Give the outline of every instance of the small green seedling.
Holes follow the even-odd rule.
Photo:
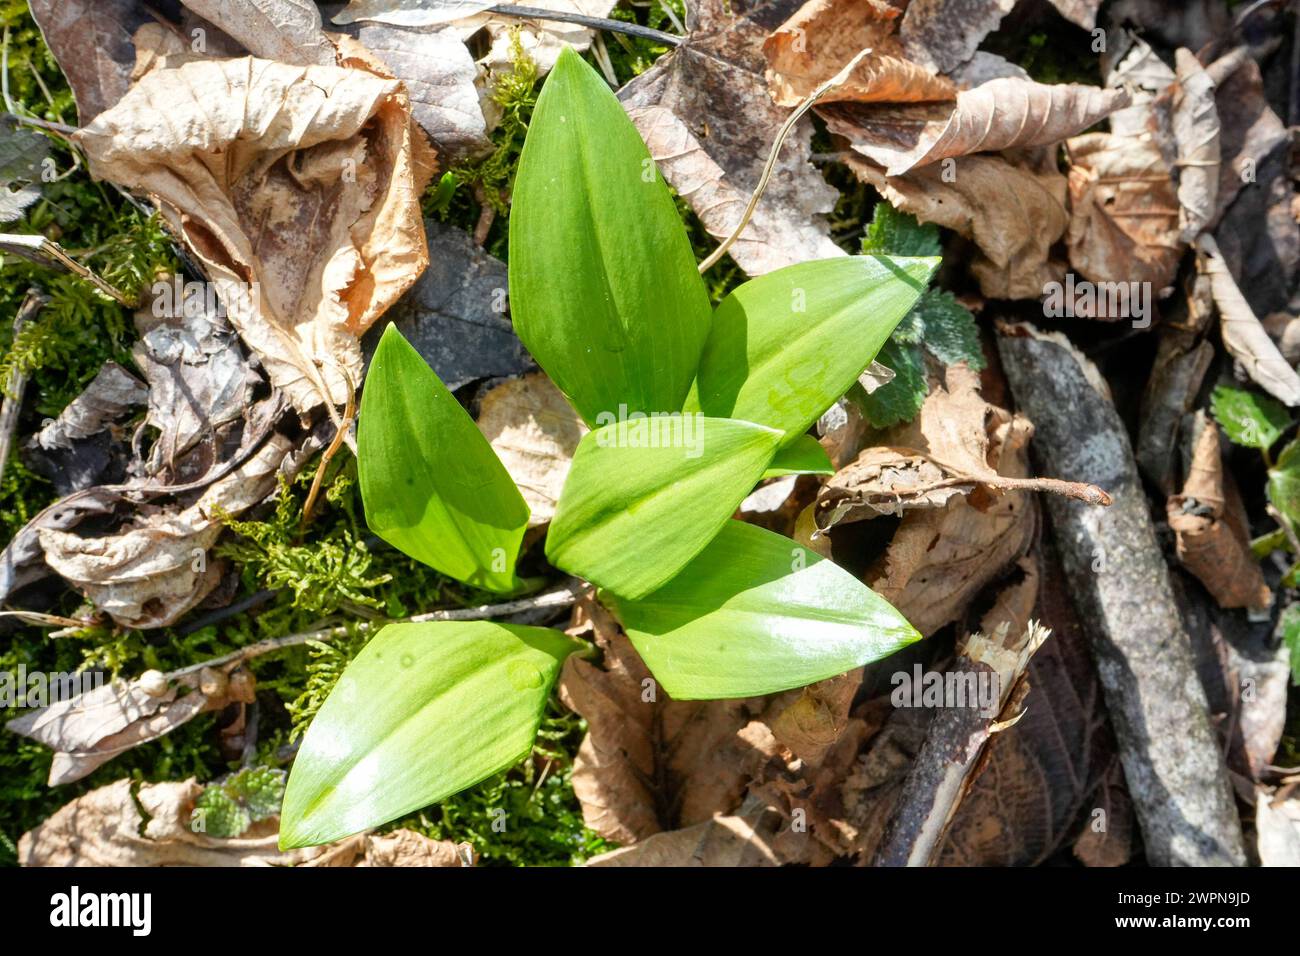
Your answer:
[[[564,51],[542,90],[522,153],[511,210],[509,279],[513,321],[524,344],[592,429],[580,442],[547,536],[546,555],[556,567],[594,583],[663,689],[677,699],[745,698],[802,686],[887,656],[920,636],[894,608],[843,569],[781,535],[730,519],[742,499],[768,474],[830,471],[830,462],[807,430],[855,382],[926,288],[939,258],[868,255],[797,264],[745,282],[712,310],[673,201],[634,127],[602,79],[574,53]],[[353,660],[308,729],[289,779],[282,812],[281,846],[315,845],[384,823],[470,786],[526,757],[563,659],[589,647],[555,629],[477,622],[388,625]],[[462,581],[506,594],[525,588],[514,569],[530,512],[472,419],[392,325],[382,337],[365,381],[358,433],[360,484],[369,527],[404,553]]]

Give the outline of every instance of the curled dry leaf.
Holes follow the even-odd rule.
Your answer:
[[[1295,788],[1293,784],[1274,794],[1267,787],[1256,787],[1255,821],[1257,836],[1257,851],[1261,865],[1268,867],[1300,867],[1300,797],[1295,796]]]
[[[1210,234],[1201,234],[1196,243],[1198,268],[1210,278],[1212,295],[1220,313],[1220,328],[1225,348],[1241,365],[1249,376],[1268,392],[1288,406],[1300,405],[1300,377],[1283,357],[1246,300],[1223,259],[1215,240]]]
[[[908,58],[941,73],[948,73],[970,59],[983,39],[998,27],[1002,19],[1014,7],[1016,0],[911,0],[899,28],[899,34]]]
[[[940,164],[914,169],[904,176],[888,177],[878,165],[850,156],[845,161],[858,177],[874,186],[891,204],[925,222],[935,222],[973,240],[981,252],[970,265],[983,293],[990,298],[1041,298],[1046,284],[1061,277],[1064,265],[1048,261],[1051,246],[1064,234],[1069,218],[1065,208],[1066,180],[1058,171],[1017,165],[1000,156],[973,155],[960,159],[960,172],[955,178],[944,175]],[[828,114],[828,127],[837,132],[837,122]]]
[[[786,20],[799,6],[798,0],[702,0],[688,7],[688,40],[622,89],[619,96],[667,182],[689,203],[710,235],[721,241],[731,235],[738,225],[777,132],[789,113],[772,102],[767,93],[762,48],[772,24]],[[812,125],[805,117],[785,143],[768,186],[747,228],[728,252],[745,273],[756,275],[799,262],[845,254],[830,238],[827,218],[838,196],[810,163]]]
[[[1056,143],[1089,127],[1128,102],[1128,93],[1075,84],[1047,85],[1013,77],[997,77],[956,95],[955,105],[949,108],[931,107],[880,110],[873,106],[859,106],[841,113],[835,130],[850,139],[853,149],[886,168],[886,176],[901,176],[913,168],[975,153],[1044,146]],[[851,120],[855,128],[842,120]]]
[[[399,82],[361,69],[326,66],[293,66],[249,57],[229,60],[193,60],[173,66],[164,56],[117,104],[75,135],[95,175],[155,195],[167,219],[206,268],[239,334],[262,361],[271,380],[301,410],[342,404],[362,375],[358,337],[414,281],[428,261],[417,198],[428,173],[427,147],[411,131],[409,105]]]
[[[1180,49],[1176,52],[1177,88],[1173,98],[1172,131],[1176,149],[1179,178],[1180,225],[1182,241],[1190,243],[1211,220],[1216,212],[1218,186],[1220,179],[1220,125],[1215,100],[1215,83],[1190,50]]]
[[[217,309],[201,297],[185,299],[184,287],[178,276],[154,284],[155,297],[136,313],[135,322],[140,338],[131,351],[149,386],[147,423],[160,433],[142,470],[148,475],[171,474],[184,481],[204,473],[215,461],[224,427],[241,421],[250,404],[254,387],[262,380],[250,367],[236,335]],[[206,441],[210,446],[198,460],[181,462],[197,444]]]
[[[1260,565],[1251,550],[1249,530],[1243,506],[1223,468],[1218,425],[1207,421],[1196,441],[1187,479],[1180,494],[1170,496],[1167,502],[1168,522],[1176,537],[1176,552],[1179,559],[1207,588],[1222,608],[1268,608],[1273,596],[1265,582]]]
[[[1089,133],[1067,142],[1071,210],[1067,242],[1072,267],[1093,282],[1148,282],[1157,293],[1171,283],[1183,250],[1179,226],[1180,206],[1168,164],[1151,138],[1120,137],[1104,133]]]
[[[553,516],[578,443],[589,429],[548,376],[540,372],[533,372],[516,379],[510,379],[492,388],[481,399],[477,424],[506,468],[530,508],[529,524],[534,526],[548,523]]]
[[[603,666],[571,656],[566,662],[558,684],[561,700],[588,720],[589,728],[574,762],[573,785],[588,826],[606,839],[627,845],[661,832],[702,823],[738,807],[751,771],[763,757],[738,734],[752,717],[744,700],[674,702],[656,683],[615,621],[604,608],[588,598],[575,606],[573,632],[591,632],[604,653]]]
[[[222,709],[231,702],[252,703],[254,699],[252,674],[234,663],[219,671],[211,669],[183,676],[171,684],[155,671],[136,681],[114,680],[89,691],[26,714],[8,722],[5,729],[40,742],[55,751],[48,781],[50,787],[79,780],[116,756],[136,746],[160,738],[201,713]]]
[[[142,510],[114,533],[97,537],[84,536],[73,531],[41,526],[36,532],[47,565],[123,626],[145,628],[169,625],[207,596],[219,581],[222,567],[206,554],[221,533],[220,513],[236,515],[267,497],[277,486],[277,473],[296,446],[286,435],[274,434],[241,465],[210,486],[195,503],[177,512]]]
[[[1086,30],[1092,30],[1096,24],[1096,16],[1102,0],[1051,0],[1052,4],[1062,16],[1076,25]]]
[[[1176,82],[1175,73],[1154,51],[1146,41],[1131,31],[1122,29],[1108,32],[1109,47],[1101,59],[1107,88],[1125,90],[1130,96],[1130,104],[1112,113],[1109,119],[1110,133],[1122,137],[1138,137],[1148,133],[1155,127],[1153,108],[1158,96]]]
[[[768,62],[766,75],[772,99],[780,106],[795,107],[863,50],[872,50],[872,55],[862,59],[849,77],[823,97],[823,101],[902,102],[954,99],[957,90],[950,81],[905,59],[893,32],[900,9],[882,0],[849,3],[844,0],[811,0],[769,36],[762,46]]]

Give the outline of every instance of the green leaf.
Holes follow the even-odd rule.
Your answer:
[[[879,200],[873,210],[873,217],[862,240],[862,252],[901,256],[941,256],[942,248],[938,226],[932,223],[921,224],[916,217],[898,210],[885,200]]]
[[[359,482],[368,525],[379,536],[409,556],[459,580],[491,590],[507,592],[518,588],[513,568],[530,512],[511,478],[473,421],[414,348],[391,323],[385,330],[371,363],[364,387],[358,427]]]
[[[1290,413],[1284,405],[1269,396],[1221,384],[1213,390],[1211,399],[1213,414],[1230,440],[1239,445],[1265,450],[1272,446],[1291,423]]]
[[[861,402],[863,410],[871,424],[878,428],[884,428],[913,419],[919,411],[928,391],[923,354],[918,346],[899,343],[890,339],[880,351],[877,360],[895,372],[895,379],[871,392],[863,394]]]
[[[742,522],[731,521],[703,552],[668,583],[640,601],[608,597],[639,654],[664,688],[675,699],[739,698],[773,693],[828,678],[889,655],[922,637],[897,610],[842,568],[780,535]]]
[[[782,430],[792,442],[852,385],[877,354],[899,321],[907,314],[922,293],[939,260],[864,256],[812,261],[783,268],[745,282],[719,304],[700,364],[697,382],[685,407],[712,416],[742,419]]]
[[[804,434],[780,448],[761,477],[767,478],[793,474],[834,474],[834,468],[825,450],[819,441],[811,435]]]
[[[913,311],[923,326],[922,340],[926,349],[944,365],[953,365],[964,361],[974,370],[982,370],[986,363],[981,346],[978,326],[972,313],[949,292],[930,288],[921,298]]]
[[[761,477],[781,442],[780,432],[750,422],[686,414],[614,423],[586,434],[579,443],[548,534],[546,552],[552,564],[627,598],[641,597],[667,581],[703,549]]]
[[[1300,525],[1300,440],[1294,440],[1284,447],[1273,467],[1268,470],[1267,493],[1270,501],[1283,517],[1294,528]]]
[[[1281,618],[1282,639],[1289,649],[1293,686],[1300,686],[1300,604],[1291,604],[1284,611]]]
[[[694,375],[710,322],[708,297],[685,232],[668,189],[659,178],[643,142],[607,84],[576,54],[566,47],[544,85],[531,120],[512,197],[509,268],[510,299],[515,329],[530,352],[588,423],[595,427],[602,412],[617,415],[621,404],[634,413],[679,411]]]
[[[517,763],[530,752],[545,703],[563,659],[582,645],[553,629],[483,622],[396,623],[383,628],[348,666],[306,733],[289,778],[281,816],[280,847],[289,848],[329,842],[384,823],[449,796]]]

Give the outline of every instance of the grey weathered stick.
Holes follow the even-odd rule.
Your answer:
[[[937,858],[954,815],[971,784],[980,757],[993,734],[1019,719],[1023,695],[1027,690],[1022,678],[1030,658],[1051,633],[1032,620],[1026,628],[1011,633],[1009,621],[988,636],[979,631],[968,636],[958,647],[957,657],[948,672],[966,692],[965,706],[940,707],[930,725],[924,743],[910,771],[872,861],[873,866],[928,866]],[[990,683],[996,695],[995,704],[985,711],[977,706],[976,685],[980,679]],[[1001,723],[997,720],[1008,710],[1018,711]]]
[[[1143,833],[1148,860],[1155,865],[1245,865],[1242,832],[1219,746],[1211,729],[1205,693],[1197,677],[1190,639],[1181,621],[1124,426],[1095,367],[1060,335],[1047,335],[1027,325],[999,325],[998,347],[1017,405],[1036,425],[1032,449],[1044,470],[1097,484],[1110,491],[1115,502],[1106,510],[1050,495],[1046,502],[1079,615],[1089,633],[1107,705],[1119,740],[1125,775]]]

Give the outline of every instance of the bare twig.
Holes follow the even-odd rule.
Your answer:
[[[351,625],[341,625],[264,640],[210,660],[180,668],[167,674],[169,680],[200,671],[204,668],[219,667],[235,662],[240,662],[289,647],[311,642],[325,642],[347,636],[357,630],[367,631],[391,623],[427,623],[431,622],[487,620],[542,608],[559,608],[572,605],[577,599],[581,586],[575,580],[561,588],[538,595],[499,604],[459,609],[438,610],[395,621],[364,621]]]
[[[620,33],[652,40],[674,46],[680,45],[684,42],[682,37],[632,23],[580,14],[510,4],[486,8],[484,12],[506,17],[573,23],[593,29]]]
[[[356,410],[355,401],[355,385],[345,369],[340,366],[340,371],[347,382],[348,394],[343,421],[338,425],[333,439],[323,454],[304,505],[299,527],[300,532],[306,528],[310,521],[314,507],[322,485],[325,472],[329,463],[342,445],[353,422]]]
[[[835,75],[821,84],[792,111],[778,131],[756,186],[738,224],[731,234],[704,260],[699,265],[699,272],[703,273],[717,263],[749,224],[778,160],[783,143],[798,121],[824,96],[836,87],[842,85],[861,60],[871,53],[871,48],[859,52]]]

